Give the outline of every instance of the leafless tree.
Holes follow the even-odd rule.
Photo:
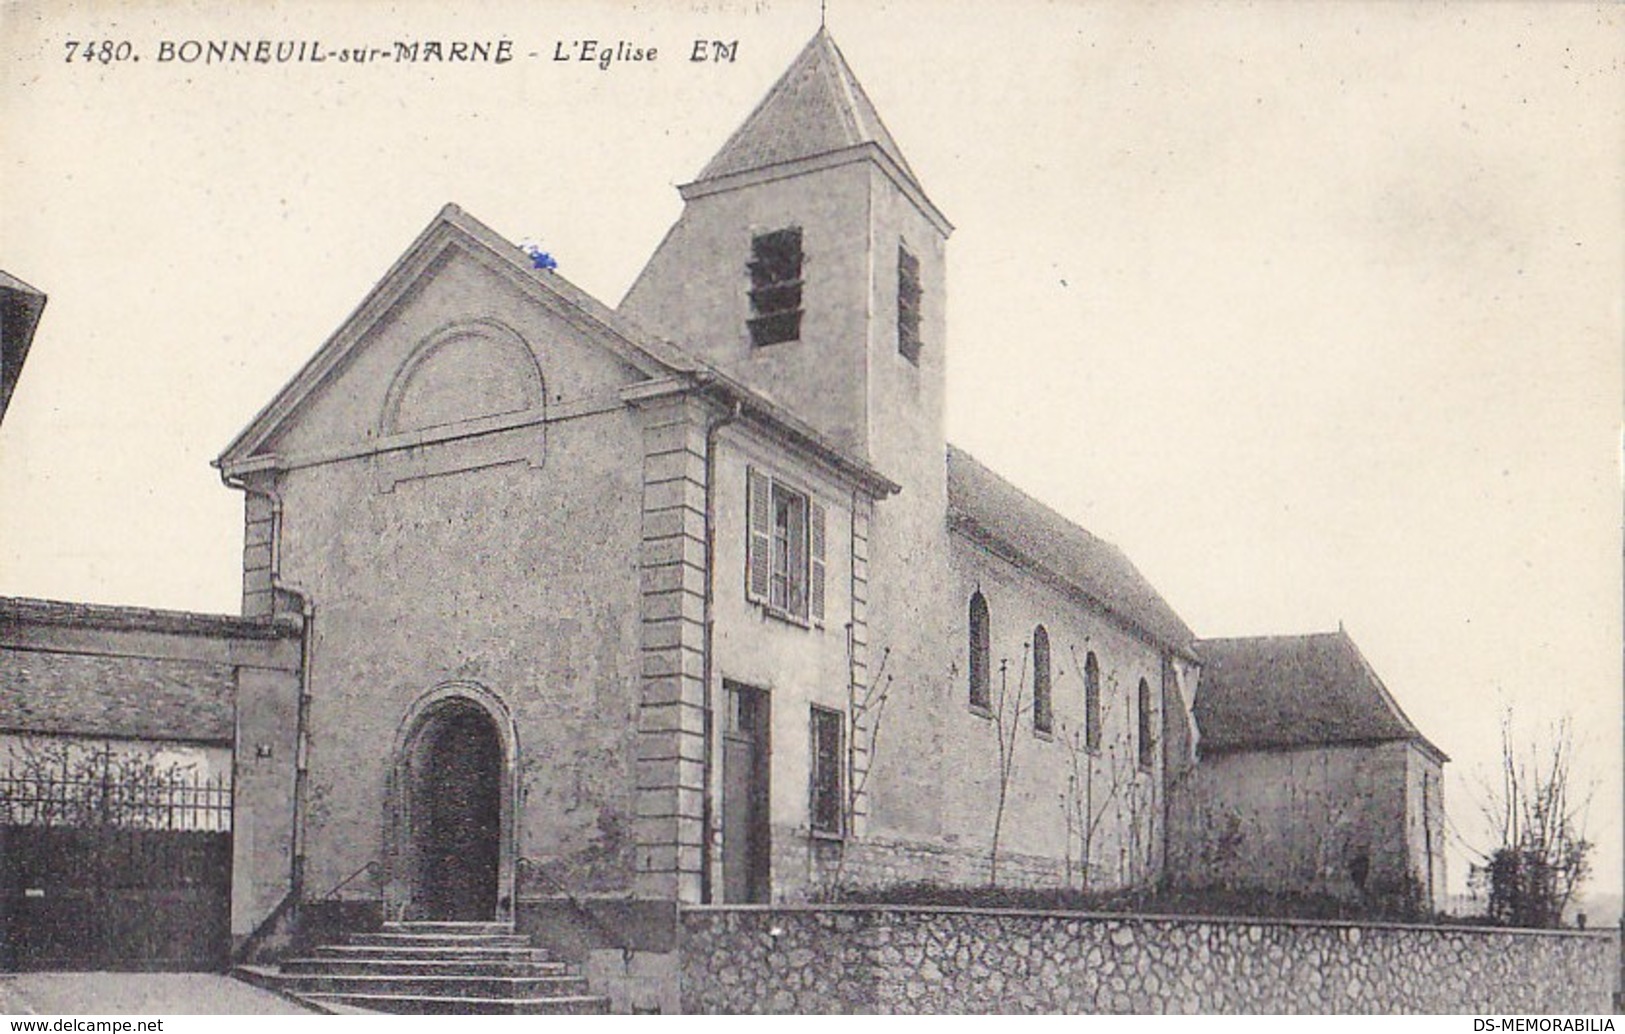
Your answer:
[[[1068,755],[1069,769],[1067,786],[1063,798],[1063,811],[1067,826],[1066,877],[1070,885],[1072,878],[1072,847],[1075,842],[1078,847],[1078,869],[1081,889],[1089,891],[1097,832],[1108,814],[1112,813],[1126,784],[1117,761],[1116,739],[1104,751],[1098,746],[1091,748],[1086,713],[1082,722],[1069,729],[1064,721],[1060,724],[1061,738]],[[1110,725],[1108,719],[1117,693],[1109,691],[1105,694],[1098,717],[1102,725]],[[1068,645],[1074,671],[1085,672],[1085,665],[1079,661],[1075,647]],[[1108,676],[1109,686],[1115,687],[1115,676]],[[1104,737],[1097,736],[1097,742],[1104,743]]]
[[[997,885],[1000,841],[1022,717],[1033,710],[1026,689],[1030,643],[1024,643],[1021,666],[1013,693],[1008,681],[1008,658],[1001,658],[999,669],[999,689],[991,715],[997,742],[997,795],[993,823],[990,854],[989,885]]]
[[[163,762],[158,750],[151,748],[115,750],[109,745],[42,737],[24,737],[13,742],[0,785],[0,814],[19,824],[73,826],[113,824],[122,825],[147,825],[169,821],[178,799],[182,804],[195,785],[195,765]]]
[[[868,783],[874,768],[893,680],[892,674],[887,671],[891,652],[889,645],[882,650],[880,664],[866,686],[853,688],[850,710],[851,735],[848,739],[846,820],[849,832],[855,832],[852,828],[860,801],[867,792]],[[829,888],[837,892],[843,887],[848,841],[842,841],[834,873],[829,881]],[[860,771],[857,761],[859,735],[865,736],[864,750],[868,758]]]
[[[1547,744],[1529,744],[1521,755],[1515,740],[1511,710],[1503,714],[1501,771],[1498,787],[1484,779],[1482,811],[1498,842],[1473,865],[1469,879],[1473,891],[1486,897],[1487,913],[1492,919],[1517,926],[1544,928],[1560,926],[1565,909],[1590,872],[1591,842],[1585,838],[1585,819],[1591,792],[1572,792],[1574,743],[1572,722],[1567,717],[1554,726]]]

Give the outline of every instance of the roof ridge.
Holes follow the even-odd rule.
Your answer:
[[[0,595],[0,610],[11,607],[53,609],[72,609],[88,611],[100,610],[134,612],[169,616],[212,617],[242,620],[242,616],[219,612],[199,611],[154,607],[137,604],[120,604],[91,601],[61,600],[43,597]]]
[[[1338,630],[1295,633],[1265,633],[1231,636],[1205,636],[1198,639],[1198,643],[1249,642],[1274,641],[1281,642],[1343,636],[1347,634]]]
[[[659,366],[678,372],[689,372],[703,367],[703,363],[678,344],[650,332],[632,317],[610,306],[563,275],[522,260],[519,256],[519,246],[471,213],[454,204],[447,204],[440,215],[449,223],[467,232],[511,264],[568,301],[586,317],[635,348]]]
[[[278,638],[297,633],[300,623],[279,617],[255,617],[222,613],[159,608],[138,605],[69,601],[23,596],[0,596],[0,616],[11,621],[50,624],[81,624],[118,629],[167,631],[188,634],[216,635],[222,633],[253,638]]]
[[[0,287],[44,297],[44,292],[36,288],[4,270],[0,270]]]
[[[400,297],[409,281],[428,272],[431,253],[456,243],[456,236],[483,249],[500,265],[559,300],[563,306],[597,329],[582,328],[619,343],[622,359],[646,374],[691,372],[698,364],[684,349],[651,334],[560,274],[542,271],[525,259],[518,246],[454,202],[445,204],[302,366],[231,441],[213,463],[223,469],[258,450],[363,340],[365,329],[375,324]]]
[[[895,139],[891,135],[873,102],[851,68],[838,44],[822,25],[819,32],[832,54],[837,84],[851,105],[851,111],[843,112],[853,120],[853,130],[857,137],[854,143],[864,143],[863,126],[858,121],[865,116],[872,116],[874,123],[874,136],[878,137],[875,143],[896,162],[904,175],[918,186],[916,177]]]

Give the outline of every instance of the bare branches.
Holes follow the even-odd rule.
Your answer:
[[[167,825],[191,808],[194,820],[223,793],[229,794],[229,784],[222,776],[206,781],[197,776],[195,764],[167,760],[158,748],[115,749],[111,745],[42,737],[24,737],[13,742],[0,760],[0,821],[20,824],[77,826],[113,824],[143,826]]]
[[[882,649],[880,663],[873,675],[861,688],[861,697],[855,678],[850,688],[849,719],[850,734],[847,738],[847,762],[845,827],[850,837],[857,835],[856,818],[874,768],[880,736],[894,678],[887,670],[892,649],[888,646]],[[844,839],[839,848],[835,869],[828,882],[827,892],[838,895],[844,886],[848,844]],[[862,747],[867,757],[860,770],[858,759],[860,739],[867,734]],[[849,652],[851,647],[849,626]]]
[[[1499,794],[1483,779],[1480,785],[1491,794],[1480,806],[1499,842],[1493,849],[1478,852],[1481,862],[1473,865],[1469,883],[1475,891],[1487,893],[1487,912],[1492,918],[1518,926],[1553,927],[1561,925],[1563,913],[1590,872],[1591,843],[1585,837],[1585,817],[1590,801],[1590,789],[1577,796],[1571,793],[1574,745],[1572,722],[1566,718],[1555,725],[1545,746],[1530,743],[1525,759],[1518,756],[1510,709],[1502,719],[1502,759]]]
[[[997,796],[991,841],[989,885],[997,885],[1000,842],[1011,776],[1013,771],[1021,717],[1032,709],[1026,693],[1030,644],[1024,642],[1021,666],[1013,695],[1008,684],[1008,658],[1001,658],[999,669],[999,690],[991,713],[997,744]]]
[[[852,709],[853,748],[856,749],[856,733],[864,727],[866,717],[868,734],[867,744],[868,762],[860,773],[854,771],[849,779],[849,820],[856,811],[858,802],[866,791],[870,774],[873,770],[877,747],[894,676],[885,671],[891,654],[890,646],[883,648],[880,665],[864,690],[862,698],[853,702]]]

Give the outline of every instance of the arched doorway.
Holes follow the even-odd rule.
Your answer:
[[[486,921],[511,918],[511,725],[504,726],[505,711],[478,698],[489,695],[472,687],[442,687],[420,702],[406,722],[397,764],[391,915],[411,920]]]

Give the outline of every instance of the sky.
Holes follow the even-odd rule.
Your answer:
[[[1501,715],[1510,708],[1520,744],[1542,742],[1565,716],[1576,727],[1578,780],[1593,788],[1594,889],[1618,893],[1621,881],[1621,432],[1625,270],[1625,43],[1618,6],[1550,3],[1076,3],[829,0],[828,26],[931,198],[957,226],[948,251],[948,436],[1059,512],[1120,545],[1200,636],[1348,630],[1413,721],[1446,753],[1452,884],[1490,839],[1479,820],[1480,783],[1497,771]],[[613,306],[681,209],[675,186],[693,178],[818,27],[817,0],[694,0],[653,3],[244,3],[225,13],[193,3],[0,3],[0,266],[50,297],[0,437],[0,594],[230,612],[238,607],[241,502],[208,464],[307,360],[446,201],[556,257],[561,274]],[[160,60],[164,44],[209,39],[318,41],[324,51],[414,40],[512,40],[515,60],[499,64],[191,64]],[[553,61],[584,39],[657,49],[654,62]],[[72,41],[125,42],[134,61],[66,61]],[[695,40],[738,41],[733,61],[689,61]]]

